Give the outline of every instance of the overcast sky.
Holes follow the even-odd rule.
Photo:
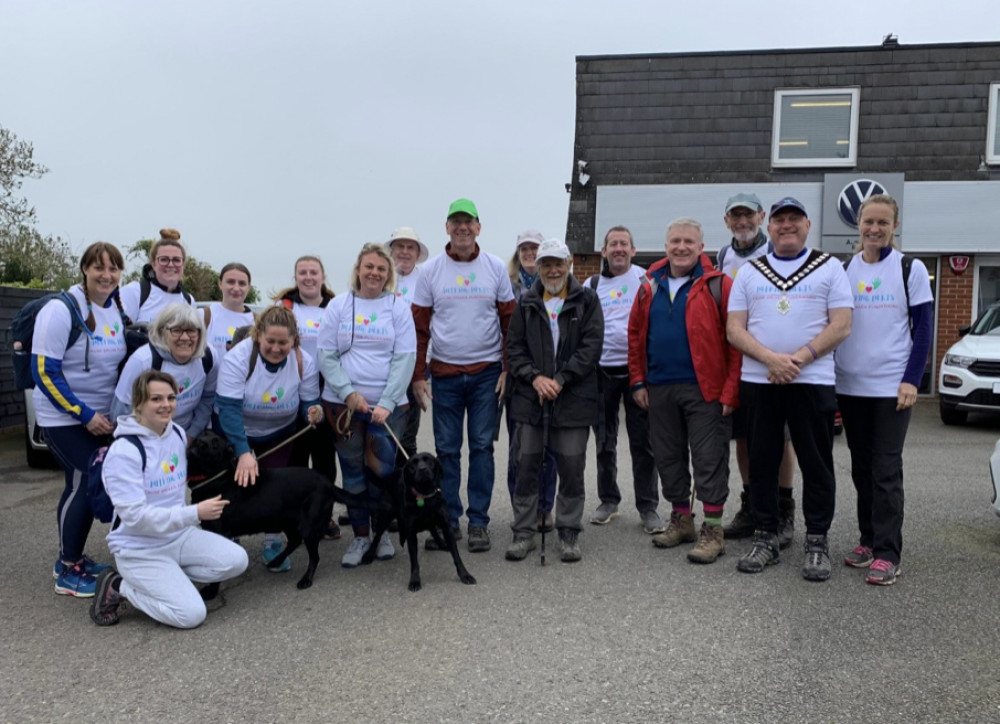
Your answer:
[[[575,119],[575,55],[875,45],[890,31],[904,44],[999,40],[1000,4],[993,0],[883,2],[866,4],[791,1],[595,2],[589,0],[486,3],[389,0],[379,2],[176,0],[167,3],[0,0],[0,124],[34,145],[36,160],[51,170],[42,180],[27,183],[23,190],[37,210],[40,231],[65,237],[77,253],[97,239],[124,246],[170,225],[180,230],[191,254],[217,267],[233,259],[246,263],[264,293],[291,282],[293,262],[300,254],[317,253],[324,259],[331,287],[342,292],[360,245],[385,239],[397,225],[413,225],[434,253],[443,247],[446,209],[455,197],[472,197],[481,212],[483,247],[506,258],[520,230],[533,227],[560,238],[565,232]]]

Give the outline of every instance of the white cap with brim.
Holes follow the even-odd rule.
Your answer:
[[[416,231],[410,227],[398,227],[393,231],[389,241],[385,245],[391,250],[392,244],[398,240],[407,240],[415,242],[419,248],[417,263],[422,263],[428,259],[429,255],[429,250],[420,240]]]
[[[568,260],[572,258],[572,254],[567,245],[561,240],[553,238],[544,241],[540,244],[536,256],[536,263],[545,258],[552,258],[564,260]]]

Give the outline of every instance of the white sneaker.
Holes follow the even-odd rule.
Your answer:
[[[347,550],[342,558],[342,566],[346,568],[353,568],[359,566],[364,555],[371,546],[371,540],[367,537],[355,537],[349,545]]]
[[[375,557],[379,560],[391,560],[395,555],[395,550],[390,538],[389,532],[386,530],[380,538],[377,545]]]

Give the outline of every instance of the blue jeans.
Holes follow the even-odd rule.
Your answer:
[[[467,516],[469,527],[486,527],[490,523],[488,514],[494,483],[494,459],[493,434],[497,419],[498,399],[495,390],[502,368],[501,362],[496,362],[475,375],[463,374],[446,377],[432,376],[433,426],[437,456],[443,471],[442,489],[449,507],[451,527],[457,528],[463,512],[463,506],[460,494],[461,472],[461,453],[463,442],[462,424],[467,412],[469,445],[468,502]]]
[[[396,467],[397,448],[385,425],[370,423],[370,414],[354,413],[351,418],[348,436],[335,436],[335,445],[340,464],[344,490],[353,493],[364,493],[367,489],[370,495],[379,495],[380,488],[369,480],[369,476],[383,478],[392,474]],[[395,407],[386,422],[398,439],[402,434],[408,415],[408,405]],[[370,511],[351,508],[349,512],[352,527],[356,532],[370,524]],[[325,403],[328,419],[336,419],[345,409],[344,405]]]

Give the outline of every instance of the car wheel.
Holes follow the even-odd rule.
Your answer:
[[[962,425],[967,422],[968,412],[959,410],[954,407],[941,402],[939,405],[940,417],[942,421],[945,425]]]
[[[39,450],[32,446],[27,424],[24,428],[24,437],[26,460],[29,467],[37,469],[51,469],[59,467],[51,453],[45,450]]]

